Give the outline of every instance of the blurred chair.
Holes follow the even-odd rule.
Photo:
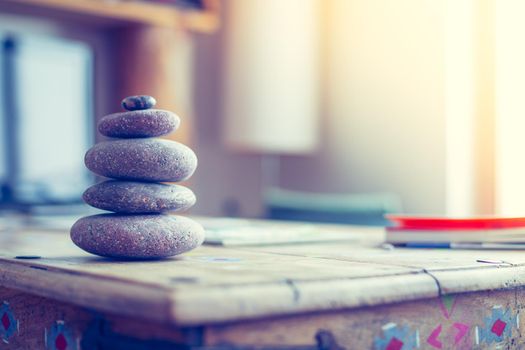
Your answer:
[[[271,188],[265,192],[264,197],[266,209],[266,217],[270,219],[300,221],[378,226],[386,226],[389,222],[383,217],[387,213],[402,212],[400,196],[390,193],[346,194],[337,194],[315,193],[295,191],[276,188]]]

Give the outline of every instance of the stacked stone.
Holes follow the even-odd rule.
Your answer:
[[[79,219],[71,229],[71,238],[76,245],[90,253],[102,256],[116,258],[153,259],[176,255],[193,249],[201,244],[204,238],[204,230],[199,224],[185,217],[170,215],[169,213],[188,209],[195,204],[196,198],[190,189],[180,185],[162,183],[184,181],[193,174],[197,166],[197,158],[194,152],[186,146],[177,142],[154,137],[168,134],[176,130],[180,123],[180,118],[173,113],[165,110],[152,109],[157,102],[150,96],[132,96],[124,99],[121,104],[127,111],[108,115],[102,118],[98,125],[99,132],[106,136],[119,139],[97,143],[85,154],[85,164],[89,170],[97,174],[111,179],[94,185],[84,192],[83,198],[86,203],[97,208],[114,212],[90,216]]]

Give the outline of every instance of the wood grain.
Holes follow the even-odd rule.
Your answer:
[[[368,245],[365,241],[358,244],[350,245],[342,247],[338,244],[324,244],[320,245],[308,244],[292,246],[281,246],[257,247],[245,248],[253,251],[331,259],[356,262],[386,264],[384,265],[424,269],[430,271],[457,269],[470,269],[494,267],[478,260],[502,261],[514,265],[520,265],[525,264],[525,254],[519,250],[470,250],[448,249],[421,249],[407,248],[381,249],[377,246]],[[376,240],[372,236],[369,240]]]
[[[118,347],[112,346],[105,346],[101,344],[109,344],[116,345],[122,339],[130,341],[136,346],[142,342],[153,342],[162,340],[163,343],[182,344],[190,344],[200,341],[199,332],[185,329],[178,329],[155,322],[150,319],[123,317],[108,313],[103,314],[88,308],[83,308],[63,302],[59,302],[10,289],[0,288],[0,305],[6,304],[15,322],[15,332],[10,332],[8,337],[2,330],[4,326],[0,323],[0,333],[2,337],[2,346],[8,349],[55,349],[54,345],[57,337],[60,333],[64,334],[68,343],[67,349],[84,350],[97,348],[98,349],[125,349],[125,343]],[[0,318],[4,314],[0,312]]]
[[[178,324],[191,325],[208,324],[243,319],[265,318],[290,314],[297,314],[311,312],[321,312],[358,307],[388,304],[397,302],[414,300],[438,296],[438,289],[434,280],[430,276],[423,274],[411,274],[399,276],[387,276],[371,278],[356,279],[345,279],[298,282],[291,281],[271,284],[264,284],[216,288],[190,288],[174,291],[174,300],[172,312]]]
[[[313,313],[293,316],[269,318],[260,320],[237,322],[211,326],[205,329],[205,345],[233,344],[240,346],[255,346],[264,347],[314,345],[316,333],[324,331],[331,335],[339,347],[347,349],[369,349],[382,350],[387,349],[388,341],[394,336],[404,343],[402,349],[524,349],[525,339],[521,331],[525,325],[525,320],[516,316],[523,307],[523,299],[516,299],[517,291],[485,291],[451,296],[450,307],[445,307],[442,298],[436,298],[374,307],[324,313]],[[505,331],[499,338],[491,330],[499,312],[504,315]],[[438,343],[432,343],[431,336],[434,331]],[[463,326],[465,333],[459,337],[458,329]]]
[[[197,327],[182,328],[141,318],[140,316],[126,317],[96,311],[0,287],[0,305],[7,304],[17,327],[7,336],[0,331],[4,348],[29,349],[42,349],[53,343],[59,332],[65,334],[69,343],[68,349],[148,349],[157,348],[214,349],[286,349],[291,346],[317,348],[319,335],[329,338],[331,343],[330,349],[389,349],[388,344],[394,337],[403,343],[403,349],[522,349],[525,345],[525,338],[521,331],[525,325],[525,320],[518,315],[525,306],[523,302],[524,290],[488,291],[451,295],[377,306],[283,316],[277,316],[216,324],[204,324]],[[494,325],[500,321],[499,333]],[[4,308],[0,313],[3,317]]]

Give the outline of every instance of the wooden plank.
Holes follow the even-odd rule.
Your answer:
[[[23,265],[4,261],[0,265],[0,286],[63,302],[77,305],[100,311],[154,320],[160,322],[167,322],[171,321],[170,308],[171,300],[167,291],[159,286],[151,286],[106,278],[93,278],[83,275],[51,270],[37,265]]]
[[[172,6],[135,1],[126,1],[66,0],[3,0],[0,4],[2,11],[61,19],[62,20],[71,20],[88,25],[98,25],[110,27],[114,27],[132,24],[138,24],[172,28],[187,28],[202,32],[211,32],[217,29],[219,24],[218,15],[218,1],[206,1],[209,9],[205,11],[194,10],[182,11]]]
[[[221,288],[187,288],[173,291],[172,313],[177,324],[190,325],[206,324],[230,321],[312,312],[316,312],[385,304],[434,297],[438,297],[438,289],[433,278],[425,274],[411,274],[400,276],[388,276],[359,279],[345,279],[318,281],[289,282],[284,281],[278,284],[236,286]]]
[[[258,247],[251,247],[246,249],[259,252],[267,252],[290,255],[305,256],[356,262],[384,264],[423,269],[431,271],[454,269],[469,269],[491,267],[485,261],[503,261],[515,265],[525,264],[525,255],[523,251],[493,250],[473,250],[439,249],[405,248],[384,249],[377,246],[373,247],[362,243],[356,244],[351,242],[346,243],[315,245],[278,246]]]
[[[439,283],[441,290],[443,294],[488,290],[507,289],[522,287],[525,285],[525,266],[496,265],[486,269],[466,270],[433,271],[432,274]]]

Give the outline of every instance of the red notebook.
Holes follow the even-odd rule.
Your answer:
[[[460,218],[421,216],[400,215],[388,214],[385,217],[392,222],[396,228],[428,230],[459,230],[494,229],[517,228],[521,228],[525,227],[525,217],[499,217],[495,216]]]
[[[398,215],[387,215],[386,217],[395,225],[386,228],[386,242],[397,245],[420,245],[422,244],[427,245],[459,243],[504,243],[508,244],[525,243],[525,217],[481,217],[459,218]]]

